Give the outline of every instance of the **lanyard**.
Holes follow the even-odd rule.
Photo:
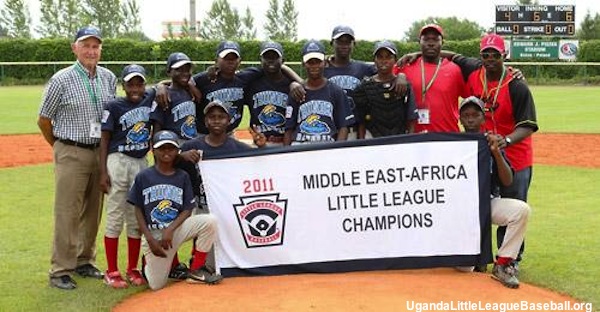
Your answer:
[[[421,102],[425,104],[425,96],[427,91],[429,90],[437,76],[439,70],[441,66],[442,60],[443,59],[439,58],[437,66],[430,81],[426,85],[425,74],[424,60],[421,58],[420,66],[421,72],[421,91],[422,97]]]
[[[78,61],[75,66],[75,69],[80,75],[83,78],[84,84],[87,90],[93,105],[96,110],[99,105],[100,100],[98,95],[101,95],[101,79],[96,75],[95,91],[93,90],[90,82],[91,79],[82,66]]]
[[[485,99],[485,100],[489,99],[489,95],[495,90],[495,93],[492,104],[492,109],[496,104],[500,89],[504,86],[503,81],[505,77],[506,71],[506,69],[503,65],[502,69],[502,73],[499,81],[497,86],[488,90],[488,86],[487,77],[485,69],[482,71],[482,77],[479,78],[482,80],[483,88],[482,95]]]
[[[489,100],[489,96],[495,89],[495,93],[492,104],[490,103],[489,111],[491,112],[491,117],[494,130],[494,133],[498,133],[497,128],[495,117],[496,104],[500,89],[505,85],[507,85],[510,80],[510,78],[504,85],[503,82],[506,73],[506,69],[503,65],[502,69],[502,73],[499,81],[497,86],[488,90],[488,85],[486,72],[484,67],[481,73],[482,77],[480,79],[483,85],[483,89],[482,93],[483,101],[486,102]]]

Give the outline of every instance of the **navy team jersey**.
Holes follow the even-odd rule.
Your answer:
[[[220,155],[224,155],[239,151],[253,149],[248,145],[233,138],[228,137],[224,144],[216,147],[210,145],[205,142],[205,135],[201,135],[196,139],[187,141],[182,144],[181,149],[182,152],[193,150],[202,150],[203,154],[203,158]],[[195,195],[199,197],[199,207],[206,207],[206,200],[203,186],[199,171],[195,163],[192,163],[184,161],[179,161],[176,166],[186,171],[190,177],[193,189]]]
[[[147,226],[150,230],[163,229],[169,226],[177,217],[183,211],[190,210],[197,206],[189,177],[185,171],[178,169],[171,175],[165,175],[156,170],[157,169],[153,166],[142,171],[137,175],[131,188],[128,194],[127,201],[131,204],[142,209]]]
[[[168,93],[171,100],[171,104],[167,110],[163,110],[159,108],[155,107],[150,116],[151,120],[157,121],[161,126],[163,130],[170,130],[178,134],[181,139],[188,140],[197,137],[196,119],[196,104],[192,101],[192,97],[186,90],[180,89],[169,88]]]
[[[329,66],[325,67],[324,72],[324,76],[330,81],[341,87],[351,97],[354,89],[359,85],[363,78],[375,75],[377,71],[375,66],[361,61],[351,60],[348,66],[341,67]]]
[[[124,97],[118,98],[107,103],[103,113],[101,130],[106,131],[111,133],[111,138],[108,145],[108,154],[112,153],[119,152],[135,158],[140,158],[145,157],[149,149],[149,145],[151,129],[151,125],[149,121],[150,114],[155,96],[154,90],[150,89],[144,93],[142,100],[138,103],[132,103]]]
[[[356,118],[355,106],[352,98],[354,90],[361,82],[366,77],[371,77],[377,73],[376,67],[372,64],[368,64],[362,61],[350,60],[350,62],[347,66],[337,67],[330,65],[324,68],[324,76],[337,85],[344,89],[349,98],[349,104]]]
[[[284,76],[280,81],[272,81],[265,76],[250,83],[244,90],[245,98],[244,102],[248,105],[251,116],[250,121],[251,126],[256,125],[259,131],[268,137],[273,136],[282,138],[285,131],[285,114],[288,100],[289,86],[292,81],[288,78]]]
[[[198,114],[198,118],[197,129],[200,134],[208,134],[208,130],[204,123],[204,115],[203,111],[205,106],[210,102],[214,100],[219,100],[231,107],[229,113],[231,117],[230,124],[226,130],[230,132],[237,128],[241,121],[243,112],[244,102],[244,87],[250,82],[257,79],[263,75],[262,70],[254,67],[237,72],[233,79],[229,80],[218,77],[214,82],[210,80],[206,72],[202,72],[192,77],[197,87],[203,95],[203,99],[197,110]]]
[[[348,126],[353,120],[352,114],[349,107],[344,91],[338,86],[328,81],[325,86],[317,90],[312,90],[306,89],[306,101],[298,104],[293,97],[288,97],[288,106],[286,114],[286,130],[294,130],[292,141],[299,143],[304,143],[334,141],[339,128]]]

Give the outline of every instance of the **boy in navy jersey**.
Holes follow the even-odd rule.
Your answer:
[[[144,237],[143,252],[146,260],[145,275],[151,289],[156,290],[164,287],[167,283],[172,260],[179,247],[186,241],[194,239],[194,254],[187,281],[193,283],[215,284],[222,280],[222,276],[214,274],[208,272],[204,265],[207,253],[211,248],[216,238],[217,232],[216,220],[212,215],[206,214],[191,216],[191,210],[197,206],[188,174],[182,170],[175,168],[174,163],[179,153],[178,135],[171,131],[165,130],[156,133],[153,138],[153,149],[155,157],[155,165],[144,170],[136,176],[135,181],[128,195],[128,201],[135,206],[136,217]]]
[[[261,44],[260,57],[263,72],[264,76],[250,83],[244,88],[245,102],[248,104],[251,117],[250,122],[251,131],[255,126],[257,131],[264,134],[267,139],[267,146],[282,146],[286,120],[285,116],[288,98],[289,86],[292,81],[282,71],[282,66],[284,61],[282,45],[276,42],[269,41]]]
[[[229,107],[218,99],[207,104],[203,112],[205,126],[210,133],[206,135],[200,135],[198,138],[184,142],[181,148],[182,152],[180,155],[182,160],[177,163],[177,167],[186,171],[190,177],[195,195],[198,197],[198,205],[201,209],[200,213],[207,213],[208,209],[202,180],[197,165],[203,156],[221,155],[243,150],[247,150],[252,149],[252,147],[231,137],[227,131],[231,119]],[[266,144],[266,135],[257,131],[252,131],[255,145],[263,148]],[[210,252],[206,265],[211,271],[214,270],[214,253]]]
[[[133,285],[137,286],[146,284],[137,267],[140,250],[140,233],[133,209],[126,201],[127,193],[137,174],[147,167],[146,155],[149,149],[150,135],[151,131],[149,117],[154,97],[153,89],[145,90],[145,71],[143,67],[133,64],[125,67],[122,74],[123,87],[127,96],[108,102],[103,114],[100,150],[100,185],[103,192],[107,194],[106,199],[106,230],[104,240],[108,268],[104,277],[104,283],[113,288],[125,288],[129,286],[122,277],[118,269],[118,240],[125,223],[127,227],[127,238],[128,264],[126,274],[127,280]]]
[[[319,41],[310,40],[303,46],[303,65],[307,74],[307,78],[304,83],[304,89],[306,90],[305,101],[300,102],[291,97],[288,100],[288,106],[286,114],[286,129],[284,140],[284,145],[340,141],[347,140],[348,130],[347,126],[353,123],[354,119],[344,90],[324,77],[325,48]]]
[[[167,63],[167,72],[172,82],[168,89],[168,93],[171,103],[168,108],[164,109],[155,108],[151,114],[151,120],[153,121],[154,133],[163,130],[170,130],[178,134],[181,140],[188,140],[197,137],[196,118],[196,105],[193,101],[192,96],[188,90],[189,86],[188,83],[191,77],[192,66],[192,62],[188,56],[179,52],[170,54]]]

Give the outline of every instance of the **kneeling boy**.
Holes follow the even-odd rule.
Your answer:
[[[191,216],[191,211],[197,204],[193,193],[190,179],[187,173],[174,167],[174,163],[179,154],[178,135],[171,131],[165,130],[156,133],[153,138],[153,146],[155,158],[155,165],[142,171],[136,177],[127,199],[135,208],[137,221],[144,237],[142,247],[146,263],[144,271],[150,288],[156,290],[164,287],[167,283],[173,257],[183,242],[196,238],[194,246],[194,254],[189,274],[188,282],[196,282],[210,284],[214,284],[222,281],[222,276],[210,273],[204,266],[207,253],[213,245],[217,235],[217,227],[216,220],[211,214],[206,214]]]

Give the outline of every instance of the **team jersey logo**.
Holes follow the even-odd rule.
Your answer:
[[[320,120],[320,116],[316,114],[310,114],[300,125],[300,131],[305,134],[314,135],[319,135],[326,134],[330,133],[330,127],[324,122]]]
[[[240,197],[240,204],[233,205],[235,210],[239,226],[247,248],[274,246],[283,244],[286,212],[287,204],[287,199],[280,199],[278,193],[273,194],[257,195]]]
[[[241,114],[238,112],[238,108],[235,106],[234,106],[232,102],[229,102],[225,103],[228,108],[228,112],[231,117],[230,122],[230,124],[234,124],[237,119],[241,118]]]
[[[195,118],[193,115],[188,115],[183,123],[181,127],[181,133],[183,138],[190,139],[195,138],[197,135],[196,123]]]
[[[126,140],[127,144],[136,144],[145,143],[149,141],[150,134],[149,131],[146,126],[146,122],[140,121],[135,124],[128,132],[126,136]]]
[[[150,214],[152,222],[157,224],[159,228],[166,228],[171,222],[177,218],[178,214],[178,209],[173,208],[171,200],[162,200],[152,209]]]
[[[285,117],[279,112],[277,112],[277,107],[272,104],[266,104],[262,109],[258,116],[258,119],[260,123],[266,126],[274,128],[283,126],[286,121]]]

